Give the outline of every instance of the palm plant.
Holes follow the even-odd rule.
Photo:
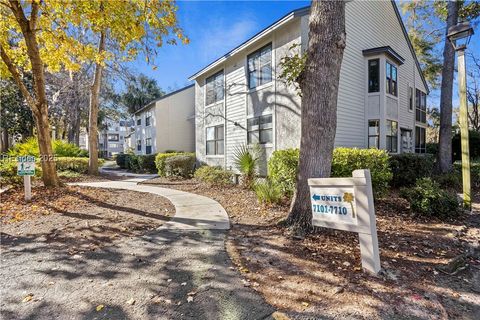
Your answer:
[[[245,145],[236,146],[233,152],[233,157],[234,163],[236,167],[240,172],[242,176],[242,183],[244,187],[250,189],[254,186],[260,154],[258,145],[251,147]]]

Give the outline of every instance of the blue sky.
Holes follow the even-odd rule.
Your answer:
[[[224,54],[283,16],[293,10],[309,5],[310,1],[178,1],[178,16],[180,25],[190,40],[190,44],[186,45],[179,44],[175,46],[167,45],[159,49],[155,63],[159,68],[155,70],[145,62],[144,56],[129,64],[132,70],[143,73],[156,80],[163,90],[168,92],[182,87],[188,84],[188,77],[214,60]],[[468,49],[480,57],[480,30],[476,28],[476,33],[472,38]],[[429,105],[437,105],[439,98],[439,90],[433,90],[429,97]],[[456,85],[458,84],[454,83],[454,106],[458,103]],[[439,55],[443,48],[443,44],[439,44]]]

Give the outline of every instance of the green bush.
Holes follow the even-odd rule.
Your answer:
[[[267,179],[266,181],[256,182],[254,186],[254,190],[258,199],[260,203],[264,204],[269,205],[280,203],[283,197],[283,193],[282,188],[278,185]]]
[[[183,154],[184,155],[179,155],[168,157],[165,161],[165,170],[166,176],[172,176],[177,177],[188,178],[192,176],[194,172],[195,162],[195,156]]]
[[[404,154],[392,155],[390,158],[390,167],[393,175],[391,185],[395,187],[401,187],[414,185],[417,179],[431,176],[433,172],[435,164],[434,156],[430,155],[422,155],[410,153],[402,153]]]
[[[127,170],[137,173],[141,172],[141,170],[139,162],[139,156],[132,154],[131,154],[126,157],[126,166]]]
[[[423,178],[418,179],[414,187],[404,188],[400,191],[402,196],[409,201],[412,210],[417,213],[428,216],[432,216],[442,218],[454,216],[458,215],[459,211],[459,203],[455,193],[451,193],[441,189],[439,184],[434,181],[430,178]]]
[[[431,155],[436,156],[438,153],[438,143],[434,142],[429,142],[431,143],[426,143],[426,153]]]
[[[126,169],[127,168],[127,164],[128,156],[130,156],[130,154],[126,154],[120,153],[121,154],[117,154],[115,157],[116,164],[122,169]]]
[[[51,142],[54,155],[58,157],[88,157],[88,151],[80,149],[79,147],[74,144],[66,142],[62,140],[55,140]],[[39,158],[39,152],[38,141],[36,137],[31,137],[24,141],[25,142],[15,144],[8,152],[8,155],[15,156],[32,155]]]
[[[471,159],[480,159],[480,132],[469,130],[469,150]],[[461,154],[462,156],[461,147],[461,136],[459,132],[452,137],[452,147],[453,159],[454,161],[461,160]]]
[[[290,196],[292,195],[295,189],[296,185],[296,177],[298,168],[299,154],[299,149],[288,149],[284,150],[278,150],[273,152],[268,162],[268,175],[272,182],[280,188],[285,195]]]
[[[227,171],[220,167],[208,166],[203,166],[195,170],[194,177],[199,180],[206,183],[211,186],[222,187],[228,186],[233,184],[233,179],[234,173],[231,171]]]
[[[392,173],[389,164],[389,155],[385,150],[371,149],[343,148],[335,148],[333,155],[331,177],[348,177],[352,176],[352,171],[358,169],[369,169],[371,174],[372,184],[373,190],[376,197],[382,196],[387,192],[390,180],[392,179]]]
[[[439,186],[443,189],[456,190],[460,190],[462,186],[462,181],[461,172],[456,170],[453,171],[448,173],[440,174],[433,175],[432,177],[435,182],[439,184]]]
[[[392,174],[389,165],[389,155],[385,150],[370,149],[342,148],[335,148],[333,155],[331,177],[351,177],[354,170],[359,169],[370,169],[373,189],[376,197],[380,196],[386,193]],[[298,149],[286,149],[288,150],[275,151],[269,161],[268,167],[269,169],[269,176],[274,184],[278,184],[286,195],[291,195],[295,188],[296,176],[298,165],[299,153]]]
[[[141,172],[152,173],[156,173],[156,166],[155,162],[156,154],[151,154],[149,155],[138,155],[138,163]]]
[[[179,155],[184,155],[191,156],[195,157],[195,153],[184,153],[170,152],[168,153],[158,153],[155,158],[155,164],[158,171],[158,175],[164,177],[166,176],[165,166],[165,162],[167,158]]]
[[[80,173],[87,173],[88,171],[88,164],[89,160],[88,158],[76,157],[57,157],[55,160],[56,165],[56,169],[59,171],[70,171]],[[100,167],[101,166],[105,163],[103,159],[98,159],[98,163]]]
[[[480,190],[480,162],[471,162],[471,185],[472,189],[479,190]],[[454,164],[454,168],[460,177],[461,179],[462,175],[462,168],[461,163],[456,163]]]

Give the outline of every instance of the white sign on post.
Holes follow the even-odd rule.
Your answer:
[[[359,236],[362,264],[364,269],[376,274],[381,270],[378,244],[371,178],[369,170],[354,170],[352,178],[312,178],[308,180],[310,188],[312,207],[312,225],[317,226],[353,232],[357,232]]]
[[[26,202],[31,200],[31,176],[35,176],[35,157],[33,156],[21,156],[16,158],[18,163],[17,168],[17,175],[25,177],[24,178],[24,184],[25,198]]]

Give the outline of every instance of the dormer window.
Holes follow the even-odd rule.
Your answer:
[[[392,95],[397,96],[397,67],[389,62],[387,60],[386,65],[386,91],[387,93]]]

